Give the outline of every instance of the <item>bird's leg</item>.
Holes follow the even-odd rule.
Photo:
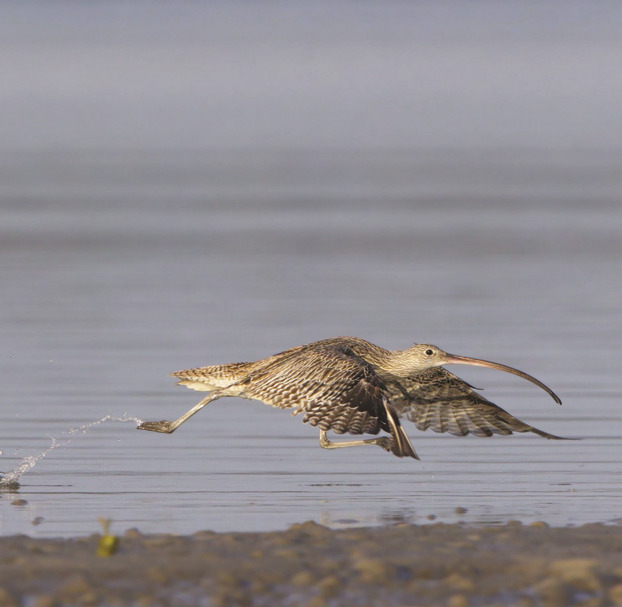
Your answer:
[[[172,422],[164,420],[160,421],[149,421],[141,423],[136,429],[139,429],[163,433],[171,433],[187,420],[209,403],[226,395],[219,392],[213,392],[175,421]]]
[[[328,439],[324,430],[320,430],[319,442],[321,447],[327,449],[331,449],[367,445],[377,445],[387,451],[391,451],[391,439],[387,437],[381,437],[370,439],[347,441],[333,442]]]

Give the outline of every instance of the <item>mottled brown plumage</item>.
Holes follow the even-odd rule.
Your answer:
[[[418,429],[423,431],[429,428],[435,432],[442,433],[446,432],[458,436],[470,434],[480,437],[488,437],[494,434],[507,435],[517,432],[531,432],[546,438],[553,439],[560,438],[522,422],[474,391],[473,387],[443,368],[438,367],[427,370],[401,382],[408,394],[408,399],[400,400],[395,406],[400,416],[405,416],[416,425]]]
[[[416,424],[417,428],[462,435],[470,433],[480,437],[517,432],[532,432],[547,438],[559,438],[522,422],[476,393],[470,385],[439,366],[443,364],[467,364],[491,367],[518,375],[542,387],[561,405],[559,398],[545,385],[525,373],[498,363],[447,354],[433,345],[417,344],[404,351],[389,351],[359,338],[338,337],[296,347],[256,362],[208,366],[173,373],[181,385],[211,393],[206,398],[176,421],[143,422],[139,429],[170,433],[209,402],[225,396],[235,396],[257,400],[275,407],[293,409],[293,415],[303,414],[303,422],[320,428],[320,444],[327,448],[368,444],[376,444],[398,456],[418,458],[400,423],[400,417],[405,416]],[[330,429],[339,434],[377,434],[381,431],[387,432],[389,437],[336,443],[329,441],[324,433]]]

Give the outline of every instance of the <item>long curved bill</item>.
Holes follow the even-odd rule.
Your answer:
[[[498,363],[490,361],[455,355],[451,354],[448,354],[444,364],[461,364],[486,367],[503,371],[519,376],[533,383],[548,393],[560,406],[562,403],[561,399],[547,386],[539,380],[528,374],[512,367]]]

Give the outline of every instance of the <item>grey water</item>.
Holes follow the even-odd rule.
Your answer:
[[[578,1],[560,22],[553,7],[494,8],[496,3],[474,2],[463,16],[458,4],[445,4],[463,28],[430,4],[387,3],[385,12],[344,3],[316,12],[311,3],[292,3],[282,15],[270,2],[261,10],[241,4],[186,4],[178,14],[156,5],[126,4],[75,6],[62,19],[44,4],[3,8],[0,67],[8,83],[0,151],[0,471],[19,478],[19,490],[0,493],[0,533],[66,538],[100,531],[98,517],[113,519],[112,531],[192,533],[201,529],[255,531],[279,529],[310,519],[332,527],[439,521],[481,524],[543,520],[551,524],[614,523],[622,518],[622,429],[620,363],[622,324],[622,152],[619,121],[613,120],[622,97],[613,24],[621,17],[614,4],[603,3],[600,16]],[[215,401],[171,435],[135,431],[137,419],[174,419],[200,400],[202,394],[175,386],[169,372],[195,366],[260,358],[291,346],[335,335],[357,335],[389,348],[407,348],[413,341],[434,343],[451,352],[504,362],[536,376],[562,396],[562,408],[536,387],[508,374],[466,367],[451,369],[519,418],[547,431],[581,441],[548,441],[529,434],[486,439],[446,436],[406,428],[422,460],[401,460],[375,447],[330,451],[319,449],[317,431],[285,412],[238,398]]]
[[[60,441],[56,436],[50,436],[50,442],[49,446],[38,454],[24,457],[21,460],[12,470],[0,473],[0,491],[13,492],[20,488],[20,478],[55,449],[59,447],[68,445],[78,433],[85,434],[92,428],[102,423],[109,421],[132,422],[138,425],[142,424],[142,420],[134,417],[115,417],[107,415],[100,419],[74,428],[70,428],[62,433]]]

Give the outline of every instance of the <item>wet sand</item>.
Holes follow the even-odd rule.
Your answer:
[[[50,607],[60,605],[173,605],[248,606],[278,605],[318,607],[336,605],[445,605],[456,607],[479,605],[556,606],[572,605],[593,606],[622,605],[622,527],[591,524],[578,527],[551,528],[543,522],[526,526],[516,523],[492,527],[438,524],[418,526],[407,524],[378,528],[357,528],[335,531],[309,521],[280,532],[254,533],[217,533],[205,530],[190,536],[144,535],[132,529],[119,538],[117,552],[106,558],[96,555],[101,535],[67,540],[34,539],[26,536],[0,537],[0,606]]]

